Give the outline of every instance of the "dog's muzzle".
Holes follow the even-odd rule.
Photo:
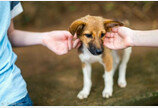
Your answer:
[[[102,48],[97,48],[93,46],[90,46],[88,50],[94,55],[99,55],[103,53],[104,49]]]

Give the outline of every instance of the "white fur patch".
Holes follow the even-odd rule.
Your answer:
[[[102,62],[102,58],[100,57],[103,55],[95,55],[91,54],[89,50],[87,49],[85,45],[83,45],[83,53],[82,53],[79,55],[80,59],[82,62],[91,63],[98,62]]]

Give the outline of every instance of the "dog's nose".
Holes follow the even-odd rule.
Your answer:
[[[96,49],[96,53],[99,54],[100,54],[104,51],[101,49]]]

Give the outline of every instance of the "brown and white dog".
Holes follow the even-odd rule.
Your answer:
[[[77,34],[78,38],[81,40],[82,44],[80,48],[79,49],[79,57],[82,63],[83,75],[84,79],[83,88],[79,93],[77,96],[80,100],[81,99],[87,98],[90,93],[91,88],[92,84],[91,77],[91,64],[95,62],[97,62],[101,63],[104,67],[105,72],[103,76],[105,85],[105,87],[102,93],[102,96],[105,98],[110,98],[108,97],[112,96],[113,88],[113,76],[116,69],[120,61],[120,59],[116,51],[108,49],[103,45],[103,41],[105,37],[106,32],[109,32],[113,26],[123,26],[123,23],[116,21],[112,21],[114,20],[107,19],[97,16],[93,16],[87,15],[87,16],[80,18],[73,22],[69,28],[70,33],[73,35]],[[129,60],[131,52],[131,48],[128,48],[124,50],[122,61],[119,67],[119,72],[118,85],[123,88],[127,85],[126,78],[125,79],[126,74],[126,70],[127,64]]]

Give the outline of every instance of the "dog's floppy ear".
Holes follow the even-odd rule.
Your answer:
[[[72,35],[74,35],[76,32],[78,36],[79,34],[80,36],[80,32],[81,33],[83,29],[86,24],[84,21],[80,20],[77,20],[75,21],[70,25],[69,30]]]
[[[111,28],[117,26],[123,26],[124,24],[118,21],[110,20],[105,20],[104,23],[105,30],[109,32],[110,30],[111,32]]]

